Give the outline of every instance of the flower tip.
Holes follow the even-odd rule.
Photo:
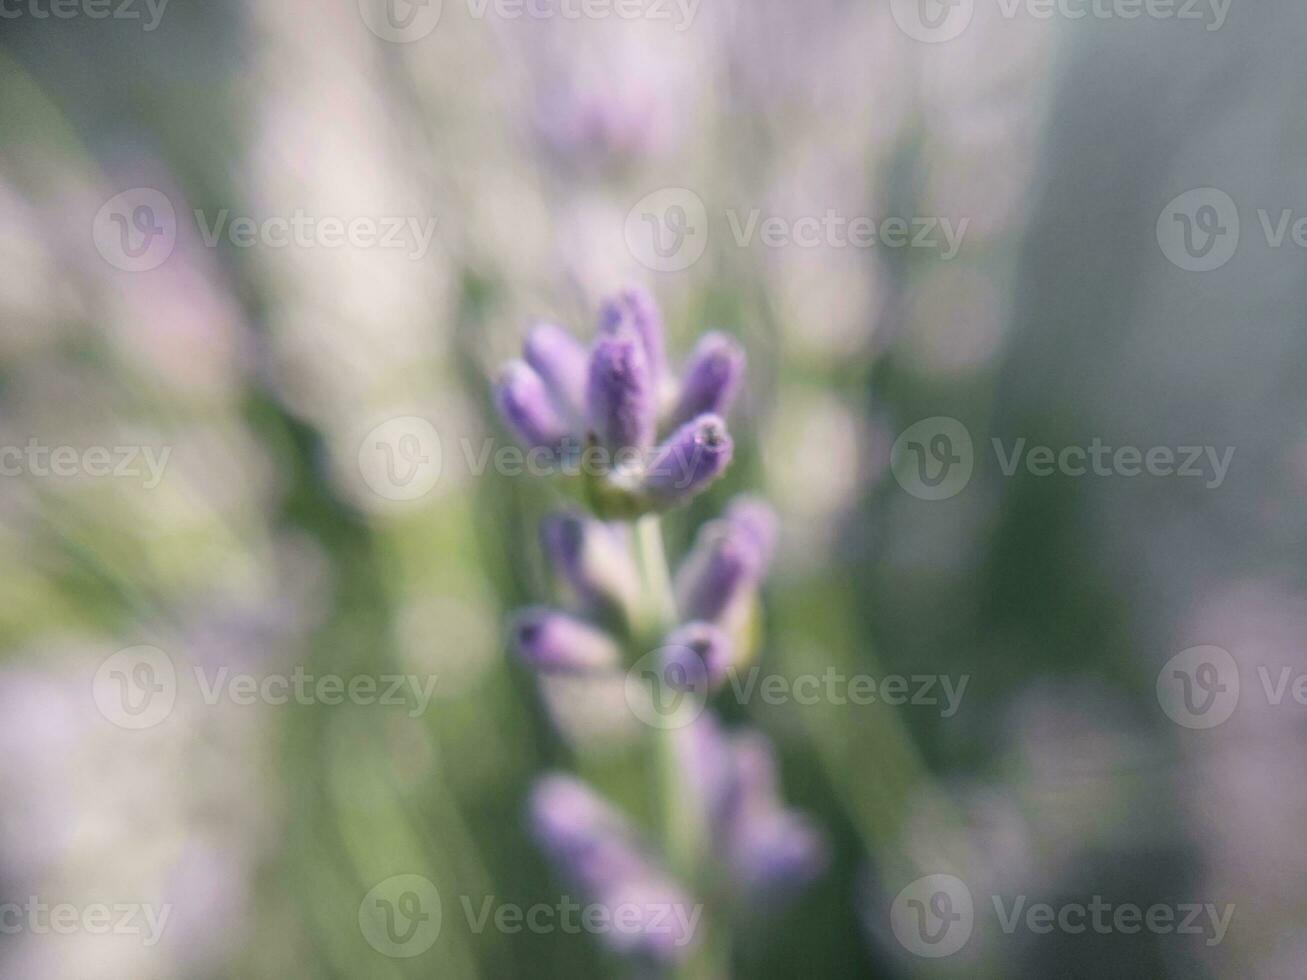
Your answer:
[[[495,402],[505,424],[528,447],[556,448],[567,436],[570,429],[553,402],[540,375],[525,362],[514,359],[503,366],[495,385]]]

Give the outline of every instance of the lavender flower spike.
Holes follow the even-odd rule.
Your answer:
[[[646,354],[639,337],[632,331],[624,329],[600,337],[596,342],[591,358],[588,381],[587,398],[591,425],[601,446],[611,454],[628,449],[644,450],[652,445],[655,433],[657,406]]]
[[[544,447],[555,450],[569,434],[569,426],[554,403],[542,379],[531,367],[521,361],[512,361],[505,365],[495,389],[496,404],[506,424],[528,448]]]
[[[640,589],[639,575],[623,543],[610,527],[598,521],[588,520],[575,512],[548,515],[541,524],[541,539],[544,550],[553,569],[567,581],[581,601],[592,608],[616,608],[623,611],[633,609],[637,603]]]
[[[655,302],[647,291],[638,287],[628,287],[605,300],[601,305],[599,319],[600,334],[613,333],[629,327],[640,337],[648,362],[651,382],[655,391],[661,390],[667,376],[663,320]]]
[[[746,358],[743,350],[734,339],[723,333],[715,331],[704,335],[697,344],[686,365],[680,395],[672,417],[674,424],[681,424],[699,415],[710,412],[724,416],[730,408],[744,375]]]
[[[685,502],[699,493],[724,472],[733,456],[733,443],[720,416],[705,414],[682,426],[671,435],[658,450],[645,477],[644,492],[658,506],[666,507]]]
[[[542,379],[562,411],[578,426],[585,420],[585,397],[588,354],[583,344],[561,327],[547,322],[538,322],[530,329],[524,344],[524,358]]]
[[[616,641],[605,632],[579,618],[551,609],[538,607],[523,611],[516,619],[513,632],[515,646],[520,657],[529,665],[544,672],[555,673],[581,673],[602,671],[615,668],[621,663],[621,653]]]

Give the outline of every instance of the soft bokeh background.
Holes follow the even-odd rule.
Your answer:
[[[1293,0],[1234,1],[1223,20],[1042,16],[976,0],[966,30],[941,44],[910,38],[886,3],[705,0],[688,21],[507,18],[448,0],[428,35],[397,44],[369,29],[380,8],[345,0],[170,3],[158,18],[37,17],[26,4],[0,26],[0,445],[170,448],[163,477],[0,476],[0,900],[170,904],[162,940],[16,929],[0,933],[0,973],[18,978],[614,976],[621,969],[590,936],[472,931],[459,902],[554,903],[563,890],[526,835],[522,808],[532,777],[549,766],[576,770],[614,790],[642,780],[626,714],[606,712],[603,694],[541,688],[504,655],[503,617],[545,591],[533,527],[551,498],[539,481],[469,467],[462,440],[503,442],[485,388],[533,316],[553,317],[588,337],[598,296],[628,280],[648,284],[665,308],[676,352],[709,326],[733,332],[750,353],[748,392],[732,423],[740,451],[727,480],[668,526],[674,553],[732,491],[759,490],[781,512],[781,552],[766,592],[765,669],[778,674],[967,675],[961,708],[724,700],[726,717],[762,728],[778,746],[785,795],[828,832],[833,862],[817,885],[773,920],[740,930],[733,971],[742,976],[1302,976],[1305,706],[1262,695],[1257,668],[1307,670],[1303,492],[1307,474],[1303,249],[1268,246],[1255,210],[1307,212],[1301,58],[1307,15]],[[1047,901],[1234,904],[1226,936],[1002,934],[988,895]],[[1227,479],[1003,475],[989,442],[1087,446],[1097,436],[1110,445],[1235,447]],[[434,674],[434,700],[419,714],[403,706],[204,703],[191,671],[265,674]],[[956,256],[925,248],[737,244],[730,224],[761,216],[933,217],[968,223]],[[202,230],[218,216],[264,218],[307,216],[435,219],[429,249],[206,244]],[[963,952],[940,962],[913,957],[889,931],[889,901],[915,876],[955,873],[977,897],[976,933]],[[371,886],[394,874],[423,874],[444,896],[444,926],[431,950],[409,960],[382,957],[359,930],[358,907]],[[1230,722],[1204,731],[1173,724],[1154,692],[1168,659],[1198,643],[1224,647],[1237,662],[1244,695]],[[1157,219],[1180,192],[1211,186],[1238,201],[1244,241],[1229,263],[1205,274],[1180,270],[1158,245]],[[167,652],[182,679],[172,714],[141,731],[113,725],[91,697],[98,669],[114,651],[145,644]],[[957,495],[933,502],[907,493],[888,471],[895,434],[936,415],[962,421],[975,444],[975,475]],[[119,269],[96,246],[97,214],[116,194],[144,186],[165,194],[177,213],[172,254],[145,272]],[[443,445],[441,478],[412,502],[378,494],[359,453],[376,425],[410,415],[431,421]],[[663,187],[705,203],[704,254],[687,267],[665,272],[628,235],[636,203]]]

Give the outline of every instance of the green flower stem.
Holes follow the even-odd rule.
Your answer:
[[[690,798],[687,784],[680,770],[677,748],[678,734],[691,722],[698,707],[692,694],[679,700],[667,714],[659,714],[662,724],[651,728],[660,835],[672,870],[681,881],[693,889],[699,882],[707,844],[702,802]],[[635,554],[642,581],[645,604],[638,633],[639,656],[658,649],[667,633],[677,626],[677,609],[657,515],[639,517],[634,526]],[[699,949],[671,974],[679,980],[721,980],[728,975],[730,939],[720,931],[720,921],[713,928],[701,920],[699,926]]]

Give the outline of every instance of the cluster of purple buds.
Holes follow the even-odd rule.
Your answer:
[[[632,287],[607,300],[601,307],[597,335],[589,351],[567,331],[547,322],[534,325],[525,341],[523,358],[506,364],[496,386],[496,402],[504,421],[526,448],[544,451],[561,464],[571,462],[586,476],[591,505],[602,516],[628,518],[678,505],[697,495],[726,470],[734,449],[723,418],[738,391],[744,370],[744,352],[731,337],[714,331],[701,339],[677,379],[668,370],[661,315],[649,294]]]
[[[573,452],[597,452],[604,465],[589,473],[587,500],[597,517],[571,511],[548,516],[541,526],[541,549],[567,597],[562,607],[536,606],[517,613],[511,643],[520,661],[542,674],[621,678],[645,650],[656,649],[663,679],[707,697],[752,653],[757,591],[775,552],[776,520],[769,506],[751,497],[735,497],[721,518],[705,523],[673,576],[662,573],[663,602],[652,601],[648,569],[638,565],[633,520],[688,500],[724,472],[733,448],[722,419],[743,381],[744,357],[737,343],[717,333],[700,339],[677,381],[667,371],[661,319],[649,295],[628,289],[602,305],[597,338],[589,351],[557,326],[536,325],[526,341],[524,360],[508,364],[496,388],[502,418],[524,444],[562,458]],[[531,813],[534,835],[562,873],[594,903],[650,909],[659,904],[684,912],[697,889],[728,898],[736,911],[774,906],[815,877],[826,863],[823,840],[803,818],[780,803],[770,748],[759,734],[728,735],[704,712],[669,733],[677,768],[678,797],[698,829],[696,852],[669,870],[668,855],[645,843],[626,818],[582,783],[560,774],[543,777],[532,794]],[[612,936],[618,950],[662,961],[675,961],[694,945],[697,915],[669,915],[633,915],[631,931]]]

